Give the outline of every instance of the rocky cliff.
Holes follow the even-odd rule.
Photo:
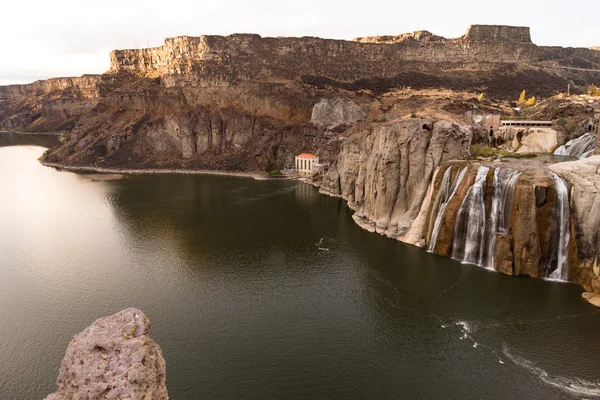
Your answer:
[[[430,119],[412,118],[377,124],[368,132],[358,132],[350,136],[341,146],[338,158],[333,162],[321,184],[322,193],[344,198],[355,211],[354,220],[364,228],[460,261],[476,264],[508,274],[577,282],[590,292],[600,293],[600,270],[598,266],[600,219],[599,175],[600,156],[573,162],[551,163],[541,160],[488,160],[468,159],[472,144],[484,144],[488,136],[472,128]]]
[[[64,132],[62,144],[46,153],[44,161],[68,167],[212,169],[230,171],[273,171],[292,163],[296,153],[315,152],[330,167],[321,185],[322,192],[345,198],[356,211],[355,220],[363,227],[461,260],[480,264],[511,274],[577,280],[592,288],[594,228],[582,221],[568,224],[570,214],[580,215],[589,201],[591,186],[539,164],[495,164],[482,160],[461,161],[471,155],[471,146],[488,144],[488,130],[465,124],[464,113],[476,110],[497,115],[514,112],[509,100],[516,100],[523,89],[539,99],[564,91],[570,82],[572,92],[582,91],[597,76],[589,69],[600,69],[600,53],[597,49],[541,47],[531,43],[529,28],[474,25],[460,38],[448,39],[423,31],[395,36],[361,38],[351,41],[311,38],[267,38],[246,34],[224,36],[176,37],[155,48],[112,51],[110,70],[104,75],[56,79],[0,88],[0,129]],[[561,110],[539,107],[541,114],[530,117],[556,119],[573,117],[568,106]],[[569,191],[578,186],[583,200],[575,201]],[[560,144],[558,132],[548,149]],[[508,204],[508,193],[519,201]]]
[[[555,164],[549,167],[552,171],[565,177],[572,185],[571,194],[571,211],[572,233],[576,240],[576,247],[570,255],[570,263],[573,267],[573,278],[589,292],[600,293],[600,164],[600,156],[597,155],[583,160]]]
[[[49,395],[45,400],[90,399],[101,399],[164,400],[168,399],[166,384],[166,367],[162,352],[158,344],[148,336],[150,325],[149,319],[138,309],[129,308],[113,315],[96,320],[93,324],[75,336],[68,346],[57,379],[57,391]]]
[[[357,211],[353,217],[363,228],[395,238],[405,238],[423,203],[429,184],[436,169],[440,164],[449,160],[469,157],[471,145],[487,140],[485,133],[466,126],[440,121],[436,122],[428,118],[410,118],[377,124],[367,131],[355,133],[342,146],[338,160],[331,165],[320,189],[322,193],[341,197],[348,201],[349,206]]]

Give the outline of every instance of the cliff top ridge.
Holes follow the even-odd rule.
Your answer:
[[[395,35],[370,36],[354,38],[350,42],[373,43],[396,43],[406,41],[420,41],[424,42],[435,41],[459,41],[457,40],[480,42],[508,42],[531,43],[530,28],[524,27],[501,25],[471,25],[463,36],[454,39],[450,39],[437,35],[425,30],[421,30]],[[171,45],[175,43],[184,41],[187,42],[203,42],[209,39],[225,38],[241,40],[280,39],[304,39],[323,40],[343,42],[347,42],[349,40],[337,39],[329,39],[311,36],[291,37],[282,36],[272,37],[263,37],[259,34],[247,33],[236,33],[228,35],[202,35],[198,36],[184,35],[169,37],[164,40],[164,45]],[[136,49],[124,49],[112,50],[117,52],[121,51],[136,50],[154,50],[159,49],[163,46],[157,46],[153,47]]]

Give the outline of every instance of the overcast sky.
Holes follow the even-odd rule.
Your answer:
[[[145,47],[161,45],[165,37],[184,35],[256,33],[266,36],[313,36],[342,39],[371,35],[396,34],[418,30],[427,30],[446,37],[457,37],[463,34],[470,24],[495,24],[531,26],[533,42],[540,45],[555,45],[580,47],[600,46],[600,26],[597,19],[600,14],[600,0],[518,0],[506,0],[499,2],[464,0],[460,1],[440,0],[382,1],[346,0],[342,1],[312,0],[289,1],[283,0],[162,0],[131,1],[123,0],[105,0],[98,2],[88,2],[80,0],[5,0],[1,6],[2,20],[0,27],[0,84],[25,83],[44,78],[62,76],[78,76],[85,73],[103,73],[109,68],[109,52],[113,49]]]

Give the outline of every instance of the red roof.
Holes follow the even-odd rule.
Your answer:
[[[317,157],[315,155],[307,153],[304,153],[300,154],[296,157],[301,158],[316,159]]]

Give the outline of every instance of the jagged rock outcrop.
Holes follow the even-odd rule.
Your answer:
[[[166,384],[166,367],[162,352],[158,344],[148,336],[150,328],[150,321],[141,311],[134,308],[129,308],[113,315],[96,320],[93,324],[75,336],[68,346],[57,381],[58,390],[46,397],[46,400],[89,399],[104,399],[159,400],[168,399]]]
[[[360,132],[349,138],[341,147],[339,156],[329,169],[321,186],[321,192],[343,198],[348,201],[349,206],[356,210],[353,218],[366,229],[384,234],[390,237],[401,238],[407,234],[421,207],[434,171],[444,161],[467,157],[474,137],[480,139],[479,133],[470,128],[445,121],[436,122],[428,118],[409,118],[396,120],[375,125],[371,132]]]

